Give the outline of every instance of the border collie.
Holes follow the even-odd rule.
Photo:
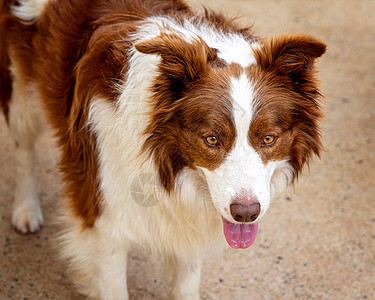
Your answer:
[[[0,103],[16,145],[17,177],[12,223],[22,233],[36,232],[44,224],[36,185],[34,143],[45,123],[53,128],[61,155],[59,162],[64,185],[63,194],[66,203],[63,213],[64,229],[61,235],[61,254],[69,263],[71,274],[80,291],[89,297],[100,299],[127,299],[126,267],[128,251],[135,246],[147,248],[174,264],[172,295],[174,299],[198,299],[202,259],[228,245],[234,248],[248,248],[255,240],[259,221],[269,207],[271,199],[293,181],[313,155],[319,155],[321,147],[319,124],[321,118],[320,97],[314,63],[325,51],[326,45],[307,34],[279,35],[263,39],[254,36],[250,29],[239,26],[233,20],[207,10],[198,16],[181,0],[11,0],[2,2],[1,12]]]

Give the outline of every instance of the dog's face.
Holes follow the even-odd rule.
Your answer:
[[[236,248],[244,248],[250,246],[255,237],[257,227],[256,223],[268,208],[273,195],[293,180],[313,153],[318,154],[321,147],[317,122],[321,116],[318,100],[320,95],[315,82],[313,64],[315,59],[324,53],[325,45],[309,36],[284,36],[266,40],[253,50],[256,63],[245,67],[235,63],[227,63],[220,58],[216,49],[210,49],[202,39],[189,42],[174,34],[163,34],[159,37],[134,45],[137,50],[146,54],[159,54],[161,58],[159,73],[153,87],[155,109],[146,132],[148,137],[143,148],[152,152],[159,170],[160,181],[168,192],[174,188],[175,179],[183,168],[199,169],[204,173],[213,203],[223,218],[225,235],[229,244]]]

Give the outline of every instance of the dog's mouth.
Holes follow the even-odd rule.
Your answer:
[[[247,248],[251,246],[255,240],[257,234],[258,228],[258,223],[232,223],[228,221],[224,218],[221,219],[223,220],[224,234],[227,242],[232,248],[239,249],[243,249]]]

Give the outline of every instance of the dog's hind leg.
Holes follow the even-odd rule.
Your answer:
[[[35,168],[35,142],[39,134],[41,127],[41,117],[36,110],[36,91],[32,84],[23,82],[20,77],[17,69],[14,65],[10,68],[12,75],[12,91],[11,100],[9,104],[8,119],[9,128],[16,145],[15,155],[16,159],[16,183],[15,194],[12,217],[12,225],[19,231],[23,233],[32,233],[38,231],[43,224],[43,219],[37,187],[37,182]]]

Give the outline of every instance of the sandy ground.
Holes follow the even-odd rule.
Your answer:
[[[326,97],[324,108],[326,117],[322,125],[325,150],[321,160],[315,160],[295,189],[273,203],[269,211],[260,223],[260,232],[254,245],[249,250],[237,250],[229,249],[220,256],[205,261],[201,284],[201,299],[374,299],[375,259],[375,209],[373,192],[375,176],[375,55],[375,0],[314,1],[270,0],[209,0],[203,4],[231,15],[242,15],[242,22],[255,25],[256,32],[262,36],[280,32],[305,32],[316,36],[328,44],[328,51],[318,64],[321,71],[322,88]],[[57,157],[48,145],[48,136],[38,144],[38,163],[39,187],[46,223],[42,231],[34,235],[23,236],[15,232],[10,225],[15,172],[14,146],[10,140],[4,118],[0,118],[0,299],[84,299],[76,294],[65,274],[65,265],[56,259],[53,238],[59,228],[53,223],[56,216],[56,204],[59,200],[57,175],[54,166]],[[157,259],[141,251],[130,255],[128,284],[131,299],[167,299],[170,279],[162,276],[161,266]]]

